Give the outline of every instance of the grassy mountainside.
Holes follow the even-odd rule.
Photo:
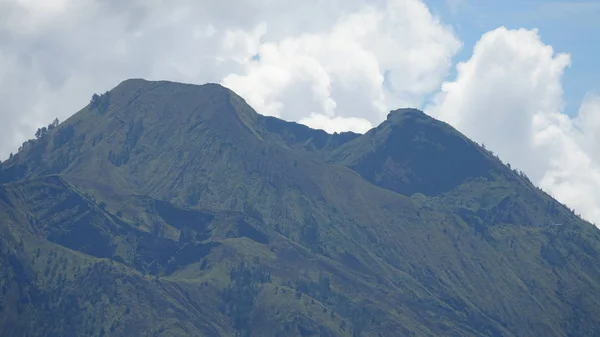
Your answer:
[[[346,336],[456,335],[461,336],[566,336],[592,335],[600,330],[600,232],[455,130],[413,109],[392,111],[384,123],[364,135],[350,133],[332,134],[258,114],[233,92],[214,83],[200,86],[129,79],[100,97],[66,121],[24,146],[20,152],[0,166],[0,213],[2,236],[0,268],[2,286],[0,331],[12,331],[10,335],[64,335],[70,325],[74,335],[128,335],[135,330],[147,335]]]

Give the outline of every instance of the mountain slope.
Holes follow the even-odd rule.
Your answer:
[[[402,109],[390,112],[386,121],[376,128],[336,149],[330,156],[330,161],[343,164],[351,168],[373,183],[408,196],[418,192],[427,195],[435,195],[446,192],[472,178],[490,178],[491,170],[500,171],[504,169],[485,152],[447,124],[436,121],[420,111],[412,109]]]
[[[125,335],[138,334],[151,336],[157,333],[180,336],[195,335],[235,335],[235,328],[245,328],[246,322],[235,322],[240,314],[227,312],[226,306],[237,308],[231,297],[260,296],[263,291],[272,290],[269,273],[252,265],[237,265],[241,254],[253,254],[256,249],[252,242],[264,243],[269,239],[255,227],[257,221],[235,212],[223,213],[182,209],[164,202],[132,197],[127,203],[145,205],[134,209],[141,213],[117,216],[111,213],[111,205],[92,201],[103,196],[88,196],[58,177],[47,177],[5,186],[1,191],[0,214],[4,220],[2,250],[3,293],[0,302],[3,315],[2,332],[11,335],[103,335]],[[309,317],[295,324],[306,330],[313,325],[327,332],[330,326],[339,329],[335,323],[336,316],[323,315],[317,319]],[[322,314],[322,306],[300,307],[298,300],[282,305],[286,313],[301,312]],[[254,310],[268,316],[277,301],[267,299]],[[17,208],[27,215],[22,220],[11,211]],[[224,277],[230,277],[234,283],[229,286],[219,281]],[[276,317],[264,321],[283,327]],[[264,247],[259,256],[269,253]],[[61,315],[67,315],[68,320],[60,319]],[[200,271],[203,275],[188,275]],[[16,299],[10,294],[21,294]]]
[[[2,335],[11,336],[26,336],[135,335],[150,336],[161,330],[175,336],[183,336],[192,334],[211,335],[231,332],[231,328],[219,325],[215,313],[190,307],[184,308],[171,298],[171,293],[177,290],[172,283],[150,278],[120,263],[100,257],[117,253],[125,245],[117,233],[122,233],[127,227],[55,176],[4,187],[0,191],[0,215],[2,222],[1,252],[2,294],[0,298]],[[206,317],[201,322],[197,317]]]
[[[83,313],[95,319],[72,321],[79,334],[107,334],[113,320],[125,319],[145,332],[163,335],[331,335],[391,336],[404,335],[516,336],[533,335],[556,336],[591,335],[600,329],[600,238],[597,230],[452,128],[410,108],[391,113],[383,124],[363,135],[348,133],[332,135],[258,114],[232,91],[214,84],[200,86],[129,79],[102,96],[94,96],[90,104],[65,122],[32,141],[0,168],[0,217],[5,238],[1,267],[8,284],[62,297],[62,286],[40,286],[34,277],[44,279],[43,266],[31,259],[40,247],[63,252],[68,265],[111,265],[113,278],[130,275],[131,286],[141,289],[106,305],[110,308],[128,305],[131,312],[147,310],[145,294],[160,303],[144,317],[112,309],[113,318],[102,316],[87,306]],[[66,306],[49,310],[43,301],[27,304],[27,314],[16,309],[22,300],[3,296],[3,306],[14,318],[0,324],[25,323],[32,314],[41,317],[48,330],[38,329],[32,335],[64,330],[63,322],[52,322],[44,313],[66,311]],[[97,281],[119,293],[130,291],[109,278]],[[85,279],[74,278],[68,289],[84,291]],[[70,277],[71,273],[59,268],[53,277]],[[114,327],[111,335],[126,335],[128,330]],[[16,276],[18,269],[27,271],[26,282]]]

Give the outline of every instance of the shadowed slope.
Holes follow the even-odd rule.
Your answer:
[[[401,109],[391,112],[386,120],[376,128],[336,149],[330,157],[331,161],[343,164],[351,168],[373,183],[408,196],[418,192],[427,195],[436,195],[450,190],[473,178],[490,178],[493,170],[499,172],[507,170],[491,156],[447,124],[437,121],[420,111],[412,109]]]

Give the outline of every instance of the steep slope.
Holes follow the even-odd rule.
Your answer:
[[[555,295],[565,301],[564,293],[597,293],[594,284],[600,275],[596,269],[598,253],[598,230],[592,225],[581,220],[570,210],[533,185],[524,174],[505,165],[489,151],[471,141],[450,126],[413,109],[401,109],[390,112],[386,121],[376,128],[334,150],[327,161],[348,166],[373,184],[409,196],[421,209],[441,211],[454,216],[457,225],[467,226],[474,236],[482,239],[508,264],[504,276],[512,274],[518,278],[511,282],[523,284],[536,304],[546,313],[555,310],[572,322],[577,320],[587,308],[595,312],[593,305],[580,298],[570,303],[577,303],[570,311],[561,313],[556,303],[548,300]],[[472,302],[484,307],[481,297],[483,292],[501,297],[516,290],[504,292],[497,287],[504,282],[497,280],[489,283],[497,286],[489,290],[479,289],[473,292],[474,296],[467,295]],[[511,313],[510,304],[505,303],[505,313],[525,325],[532,324],[531,318],[519,317],[520,312],[536,310],[533,306],[525,310],[521,308]],[[563,324],[561,328],[575,335],[593,334],[597,326],[586,331],[573,324],[568,329]],[[452,291],[461,292],[460,288],[475,289],[471,281],[453,275],[454,281],[461,285]],[[541,271],[540,265],[552,270],[552,275],[542,277],[530,270]],[[566,281],[575,275],[585,275],[590,282]],[[464,263],[473,257],[466,256],[461,262],[463,272],[468,269]],[[564,281],[574,286],[570,291],[563,290]],[[464,240],[465,236],[457,236],[454,248],[458,248],[457,243]],[[551,327],[543,333],[550,334]],[[494,265],[497,270],[504,268]],[[444,228],[447,235],[449,228]],[[491,271],[483,265],[484,270]]]
[[[376,336],[419,335],[502,336],[542,335],[547,336],[589,335],[600,329],[600,239],[597,229],[583,221],[452,128],[412,109],[392,112],[385,123],[364,135],[348,134],[333,135],[257,114],[236,94],[215,84],[199,86],[129,79],[102,96],[95,96],[89,106],[27,146],[0,167],[0,181],[5,183],[0,197],[2,226],[13,239],[7,245],[13,256],[18,249],[29,251],[19,259],[32,276],[39,267],[28,260],[39,244],[62,248],[71,259],[81,256],[91,261],[113,261],[116,274],[153,275],[154,284],[141,277],[139,288],[175,306],[189,325],[179,322],[182,316],[165,315],[170,324],[136,320],[147,331],[163,330],[163,335],[191,334],[306,335],[347,335]],[[124,301],[142,311],[145,301],[131,296]],[[107,321],[101,318],[89,325],[98,331]],[[34,311],[45,313],[42,303]],[[97,315],[88,308],[85,315]]]
[[[411,109],[401,109],[390,112],[386,121],[374,129],[344,144],[333,151],[328,158],[329,162],[347,166],[375,185],[410,197],[419,204],[428,204],[436,209],[459,213],[463,216],[470,216],[480,231],[495,225],[513,225],[539,227],[573,222],[572,212],[532,184],[524,174],[504,164],[489,151],[470,140],[449,125],[440,122],[417,110]]]
[[[0,268],[2,288],[0,299],[0,336],[77,336],[130,335],[151,336],[163,331],[173,336],[232,334],[232,329],[218,320],[219,316],[216,312],[193,307],[184,307],[173,298],[180,286],[164,280],[153,279],[127,266],[122,258],[131,244],[143,245],[144,231],[136,230],[141,239],[137,243],[130,234],[134,231],[57,177],[49,177],[22,183],[6,185],[0,188],[0,217],[2,221],[0,241]],[[148,256],[142,251],[129,249],[133,254],[143,258]],[[144,241],[158,248],[160,244],[151,240]],[[209,303],[215,300],[206,295],[202,300]],[[104,259],[108,255],[112,260]],[[139,260],[131,264],[140,264]]]
[[[261,302],[253,305],[254,313],[265,324],[278,327],[267,333],[274,334],[289,331],[319,331],[324,335],[347,335],[338,326],[341,319],[338,315],[325,314],[323,305],[298,300],[293,290],[283,285],[281,298],[265,297],[265,293],[276,290],[270,279],[283,271],[276,268],[277,263],[271,263],[268,270],[251,261],[240,264],[244,256],[263,257],[271,253],[266,246],[270,238],[257,227],[257,220],[235,212],[216,212],[182,209],[168,203],[143,197],[125,196],[129,212],[113,214],[113,205],[100,201],[107,193],[98,193],[92,196],[75,188],[59,177],[51,176],[3,186],[0,190],[0,216],[3,220],[2,227],[0,268],[3,292],[0,301],[2,335],[68,335],[107,335],[124,336],[133,335],[152,336],[158,334],[172,336],[232,336],[249,328],[247,313],[240,309],[252,309],[239,299]],[[298,255],[297,266],[311,263]],[[288,256],[297,254],[294,249],[285,248]],[[275,310],[285,312],[287,316],[276,315]],[[292,279],[302,279],[299,274]]]
[[[356,138],[337,149],[330,156],[330,161],[348,166],[373,183],[408,196],[418,192],[427,195],[435,195],[446,192],[470,179],[477,178],[490,178],[492,174],[502,172],[503,168],[485,151],[477,147],[468,139],[446,124],[435,120],[420,111],[412,109],[400,109],[391,112],[383,123],[360,137]]]
[[[252,111],[238,111],[234,105],[239,98],[228,90],[216,84],[209,84],[198,87],[190,85],[174,85],[168,82],[150,82],[142,80],[129,80],[123,82],[114,89],[96,98],[85,108],[40,139],[29,146],[25,146],[22,152],[13,157],[14,164],[8,163],[6,179],[14,180],[51,174],[64,173],[72,176],[91,177],[100,182],[107,182],[125,189],[133,187],[145,193],[161,187],[150,177],[163,172],[158,178],[164,178],[170,169],[185,175],[185,166],[194,164],[195,158],[182,157],[193,153],[225,156],[234,144],[243,144],[253,137],[251,119],[256,118]],[[166,184],[175,187],[177,177],[172,177]],[[180,165],[174,169],[169,165]]]
[[[323,137],[325,133],[285,123],[286,127],[278,128],[278,123],[268,118],[260,116],[239,97],[227,89],[215,84],[199,86],[137,80],[128,80],[96,99],[101,103],[92,103],[43,137],[30,144],[3,165],[0,180],[5,182],[51,174],[61,174],[95,181],[123,191],[130,191],[188,205],[198,205],[240,209],[265,188],[285,190],[281,185],[297,185],[301,180],[303,189],[313,188],[303,175],[310,174],[314,152],[343,142],[344,135]],[[231,190],[246,194],[243,201],[235,194],[230,198]],[[301,154],[293,151],[298,148],[306,149]],[[268,132],[275,127],[280,133]]]

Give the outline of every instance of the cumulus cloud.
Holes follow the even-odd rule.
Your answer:
[[[441,90],[426,109],[430,114],[451,124],[474,140],[484,144],[498,154],[501,159],[526,172],[535,183],[564,203],[576,209],[584,218],[600,224],[600,168],[597,133],[600,128],[600,100],[597,95],[589,94],[575,119],[571,119],[563,111],[564,106],[561,79],[565,70],[570,64],[570,55],[555,52],[552,47],[542,42],[537,30],[511,30],[501,27],[483,35],[474,48],[471,59],[457,65],[457,75],[454,81],[444,83]]]
[[[335,116],[331,117],[319,114],[313,114],[298,121],[301,123],[315,129],[324,129],[331,133],[338,132],[350,131],[358,133],[364,133],[373,127],[371,123],[364,119],[360,118]]]
[[[308,123],[314,127],[335,131],[346,127],[363,131],[383,118],[388,110],[396,106],[420,104],[426,95],[437,88],[451,65],[451,58],[462,45],[450,28],[439,22],[419,0],[342,0],[322,1],[224,0],[220,1],[104,0],[83,1],[71,0],[50,1],[11,0],[0,2],[0,98],[3,103],[0,107],[0,157],[5,157],[33,134],[36,128],[48,123],[55,117],[65,119],[87,103],[92,93],[107,90],[126,78],[137,77],[198,83],[218,82],[230,87],[246,98],[260,113]]]
[[[437,89],[451,65],[451,59],[461,45],[449,28],[443,25],[432,16],[427,7],[418,1],[388,1],[385,7],[367,6],[356,12],[341,16],[330,29],[320,32],[287,37],[281,40],[261,43],[257,51],[258,61],[249,61],[244,72],[232,74],[226,77],[223,82],[246,98],[260,111],[287,119],[311,121],[311,126],[321,127],[331,131],[338,131],[344,124],[363,131],[383,119],[392,106],[420,106],[426,95]]]
[[[536,136],[536,145],[549,155],[550,164],[539,181],[539,185],[558,199],[573,208],[585,218],[600,226],[600,165],[598,135],[600,128],[600,98],[594,94],[589,94],[585,99],[576,118],[572,121],[565,116],[556,116],[556,121],[543,121],[544,126]]]

